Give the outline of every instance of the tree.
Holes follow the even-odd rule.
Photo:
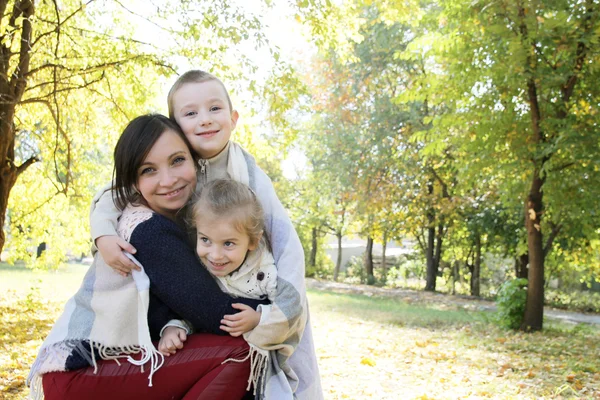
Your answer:
[[[238,8],[229,6],[226,1],[208,2],[172,2],[165,0],[156,6],[138,10],[126,1],[93,0],[39,1],[0,1],[0,158],[0,223],[5,229],[0,234],[0,251],[5,247],[8,232],[11,238],[11,255],[15,258],[27,258],[29,242],[48,241],[47,258],[54,252],[55,257],[48,261],[51,265],[63,258],[67,241],[58,239],[67,232],[75,238],[70,244],[74,252],[81,252],[88,244],[84,220],[91,193],[110,178],[108,153],[126,121],[139,114],[160,108],[155,104],[165,79],[176,71],[173,60],[185,58],[196,64],[198,60],[211,60],[212,70],[226,79],[244,74],[248,60],[241,55],[237,66],[222,64],[220,55],[230,51],[229,46],[251,41],[264,45],[260,22],[254,16],[244,16]],[[141,39],[137,27],[145,24],[172,40],[167,47]],[[18,194],[18,199],[11,195],[14,189]]]
[[[573,220],[571,204],[562,201],[566,175],[588,176],[589,165],[598,146],[592,139],[597,116],[590,114],[590,105],[598,102],[598,91],[594,83],[598,78],[598,69],[592,60],[597,59],[600,49],[597,32],[600,25],[597,3],[591,0],[582,2],[567,1],[527,3],[506,0],[493,3],[478,3],[474,9],[472,3],[457,1],[444,2],[445,39],[438,42],[440,53],[449,61],[450,81],[445,100],[454,105],[452,114],[445,117],[452,119],[454,125],[466,126],[472,139],[469,149],[474,158],[484,165],[494,163],[496,172],[512,179],[525,179],[530,183],[518,185],[503,182],[519,190],[509,195],[520,197],[523,205],[524,223],[527,234],[527,253],[529,261],[527,303],[522,330],[542,330],[543,317],[545,260],[556,239]],[[597,227],[597,218],[592,216],[587,222]]]

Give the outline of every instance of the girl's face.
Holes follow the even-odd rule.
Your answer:
[[[250,239],[248,235],[237,230],[235,224],[235,217],[223,217],[219,218],[210,215],[210,212],[206,212],[196,220],[197,236],[197,252],[202,262],[212,275],[220,277],[226,276],[239,268],[244,261],[249,250],[254,250],[257,246],[250,243]]]
[[[156,212],[171,219],[175,219],[177,213],[187,202],[194,192],[196,184],[196,171],[193,159],[187,146],[178,134],[171,130],[167,130],[158,139],[138,169],[137,189],[143,198],[147,206]]]

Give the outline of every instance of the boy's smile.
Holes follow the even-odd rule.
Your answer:
[[[225,89],[219,81],[215,80],[210,81],[186,83],[173,94],[173,107],[175,120],[180,126],[194,149],[202,158],[206,159],[214,157],[224,149],[231,137],[231,133],[235,128],[238,118],[238,113],[234,110],[230,110]]]

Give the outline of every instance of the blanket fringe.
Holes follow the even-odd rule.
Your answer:
[[[94,349],[98,351],[100,359],[107,360],[113,360],[120,366],[119,359],[125,358],[128,362],[141,368],[143,374],[145,364],[150,362],[150,372],[148,377],[149,387],[153,386],[152,378],[155,372],[163,366],[165,357],[152,346],[144,346],[136,345],[116,347],[108,347],[96,342],[90,341],[90,347],[91,349],[88,360],[91,362],[95,375],[98,370],[97,358]],[[30,388],[29,398],[33,400],[44,400],[42,381],[43,374],[38,373],[40,367],[43,362],[44,357],[38,357],[32,366],[30,375],[29,375],[27,384]],[[140,360],[133,359],[132,355],[141,354]],[[52,349],[47,349],[50,354]]]
[[[42,377],[41,375],[37,375],[32,378],[28,384],[30,388],[29,399],[36,400],[43,400],[44,396],[42,384]]]
[[[222,364],[226,363],[230,361],[239,363],[247,361],[250,358],[251,369],[246,390],[250,390],[253,385],[254,389],[253,393],[256,397],[257,391],[260,394],[264,393],[265,380],[269,362],[269,351],[260,348],[254,345],[249,343],[249,347],[250,347],[248,355],[242,359],[238,359],[230,358],[222,362]]]

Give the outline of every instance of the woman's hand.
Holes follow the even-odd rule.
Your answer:
[[[256,311],[251,307],[247,305],[239,303],[233,303],[232,307],[241,311],[238,313],[231,315],[225,315],[221,322],[220,330],[221,329],[227,332],[232,336],[237,337],[255,328],[260,322],[261,313]]]
[[[160,339],[158,348],[159,352],[168,357],[172,354],[175,354],[178,349],[182,349],[185,342],[187,338],[187,334],[185,330],[179,327],[175,326],[169,326],[164,329],[161,339]]]
[[[124,254],[124,251],[134,254],[136,250],[131,244],[118,236],[114,235],[107,235],[96,238],[96,246],[105,262],[119,274],[125,277],[134,269],[139,271],[140,269],[135,263]]]

